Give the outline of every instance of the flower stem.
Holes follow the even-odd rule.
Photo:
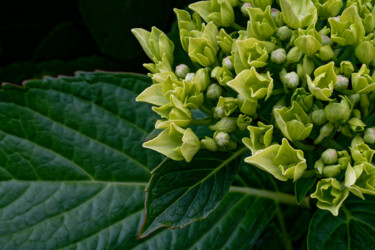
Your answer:
[[[213,112],[208,108],[203,105],[202,104],[199,108],[201,111],[210,116],[212,116]]]
[[[244,193],[250,195],[262,197],[274,200],[277,202],[288,205],[300,206],[308,209],[312,209],[311,208],[309,201],[309,197],[305,197],[299,205],[298,204],[296,200],[295,196],[288,194],[284,193],[265,190],[258,189],[247,187],[230,186],[230,190],[231,192],[235,192]]]
[[[236,23],[232,23],[231,26],[233,28],[237,30],[246,30],[246,28],[241,26]]]

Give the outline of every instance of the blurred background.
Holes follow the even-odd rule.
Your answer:
[[[172,8],[184,8],[195,0],[64,0],[14,0],[12,1],[0,1],[0,82],[21,83],[25,79],[40,78],[44,75],[73,75],[76,70],[91,71],[98,69],[102,70],[147,73],[142,64],[150,61],[145,55],[130,31],[131,28],[140,27],[150,30],[153,25],[167,33],[175,41],[179,41],[175,15]],[[177,54],[180,48],[176,47]]]

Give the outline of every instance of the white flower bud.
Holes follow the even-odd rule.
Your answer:
[[[374,144],[375,142],[375,127],[369,127],[371,128],[367,128],[364,133],[364,137],[363,137],[365,142],[370,144]]]
[[[339,91],[346,90],[348,88],[349,80],[349,79],[344,76],[340,75],[337,76],[337,81],[334,87],[335,89],[335,90]]]
[[[218,132],[214,137],[214,138],[216,142],[220,147],[224,147],[228,145],[230,141],[230,137],[228,133],[224,132]]]
[[[217,99],[221,96],[222,92],[222,88],[218,84],[214,83],[210,85],[209,86],[207,90],[207,98],[213,100]]]
[[[284,41],[290,38],[292,34],[292,31],[288,28],[290,27],[284,26],[283,26],[279,28],[277,32],[277,37],[282,41]]]
[[[337,163],[338,158],[337,155],[337,151],[334,149],[328,149],[324,151],[321,156],[323,161],[324,161],[325,164],[331,165]]]
[[[185,77],[185,81],[187,82],[191,82],[195,77],[195,73],[187,73]]]
[[[294,72],[290,72],[285,75],[284,79],[285,83],[288,88],[296,88],[298,86],[299,82],[299,78],[296,72],[292,71]]]
[[[177,77],[181,78],[185,78],[188,73],[190,73],[190,70],[188,66],[184,64],[179,64],[181,65],[176,66],[176,70],[175,70]]]
[[[274,19],[276,19],[278,14],[279,14],[280,11],[278,9],[272,8],[271,9],[271,14]]]
[[[251,8],[253,6],[249,3],[244,3],[241,7],[241,12],[242,12],[244,16],[248,16],[249,15],[247,11],[247,8]]]
[[[272,50],[271,57],[271,61],[277,64],[281,64],[285,62],[286,60],[286,53],[285,49],[281,48],[280,48],[278,49],[277,49],[273,51]]]
[[[225,116],[225,112],[224,107],[216,107],[214,111],[214,118],[219,119],[224,117]]]
[[[222,66],[227,68],[228,70],[233,71],[234,69],[232,61],[230,56],[225,57],[222,61]]]

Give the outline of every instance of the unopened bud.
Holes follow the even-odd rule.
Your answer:
[[[320,159],[316,161],[314,165],[314,168],[316,172],[320,175],[322,175],[324,166],[324,163],[322,159]]]
[[[201,142],[201,147],[210,151],[216,151],[218,150],[218,146],[216,142],[213,138],[207,137],[204,138],[206,139],[202,139]]]
[[[195,73],[187,73],[185,77],[185,81],[187,82],[191,82],[195,77]]]
[[[292,31],[287,26],[283,26],[279,28],[277,32],[277,37],[282,41],[288,40],[291,36],[292,35]]]
[[[364,130],[366,126],[366,125],[361,119],[354,117],[352,118],[348,121],[349,128],[350,127],[353,132],[357,132],[364,131]]]
[[[271,10],[271,14],[274,19],[276,19],[276,18],[280,11],[278,9],[272,8]]]
[[[244,3],[241,7],[241,11],[244,16],[248,16],[250,14],[247,12],[247,8],[251,8],[253,6],[249,3]]]
[[[318,137],[314,140],[314,144],[318,144],[325,138],[329,136],[332,132],[334,128],[334,125],[330,122],[326,124],[320,129],[320,133]]]
[[[337,81],[334,87],[336,89],[334,90],[341,91],[346,90],[348,88],[349,80],[347,77],[340,75],[337,76]]]
[[[214,138],[218,146],[223,147],[227,146],[228,145],[230,141],[230,137],[228,133],[224,132],[219,132],[214,135]]]
[[[251,117],[246,115],[240,114],[238,118],[237,117],[237,121],[236,124],[239,129],[243,131],[244,130],[251,124],[252,119]]]
[[[326,61],[332,59],[334,57],[334,53],[330,45],[326,45],[319,48],[319,57],[322,61]]]
[[[330,47],[333,43],[331,39],[327,35],[323,35],[321,36],[322,40],[322,44],[323,46],[326,45],[330,45]]]
[[[287,87],[290,88],[296,88],[298,86],[299,82],[299,78],[296,72],[291,72],[287,73],[284,77],[284,80]]]
[[[275,49],[277,50],[272,51],[271,56],[271,61],[277,64],[281,64],[285,62],[286,60],[286,53],[285,49],[281,48],[279,49]]]
[[[327,177],[331,178],[337,176],[341,171],[341,167],[338,163],[338,165],[334,165],[326,166],[323,168],[323,173],[321,174],[325,177]]]
[[[361,119],[361,111],[358,109],[353,109],[352,112],[352,116],[356,118]]]
[[[177,77],[181,78],[185,78],[188,73],[190,73],[190,70],[188,66],[184,64],[179,64],[181,65],[176,66],[176,70],[175,70]]]
[[[316,109],[318,110],[314,110],[311,114],[311,118],[313,123],[318,125],[322,125],[326,123],[327,122],[327,118],[326,117],[323,109]]]
[[[346,76],[350,76],[354,71],[354,67],[352,63],[349,61],[342,61],[340,64],[340,72]]]
[[[298,62],[301,59],[302,55],[302,51],[298,49],[298,46],[297,48],[296,46],[289,50],[289,51],[287,55],[287,61],[289,64]]]
[[[216,131],[228,132],[233,132],[237,129],[236,122],[237,124],[237,119],[232,117],[228,117],[224,116],[220,121],[213,125],[209,126],[209,129]]]
[[[216,100],[217,99],[221,96],[222,92],[222,87],[219,85],[215,83],[214,83],[210,85],[209,86],[207,90],[207,98],[212,100]]]
[[[224,117],[225,116],[225,112],[224,107],[216,107],[214,111],[214,118],[219,119]]]
[[[366,143],[373,144],[375,143],[375,127],[369,127],[371,128],[367,128],[364,133],[364,137],[363,138]]]
[[[328,149],[324,151],[321,156],[324,163],[329,165],[337,163],[338,158],[337,155],[337,151],[334,149]]]
[[[228,56],[224,58],[222,62],[222,66],[227,68],[229,71],[233,71],[234,69],[233,64],[231,58],[231,56]]]

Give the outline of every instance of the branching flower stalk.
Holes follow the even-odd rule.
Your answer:
[[[142,29],[132,30],[145,52],[152,62],[145,65],[154,84],[138,95],[137,101],[150,103],[160,118],[154,127],[162,131],[158,136],[144,143],[144,147],[157,151],[176,161],[191,161],[199,150],[218,151],[231,151],[244,145],[252,155],[244,159],[249,167],[257,167],[267,172],[280,181],[297,181],[304,178],[316,178],[316,187],[310,198],[317,199],[317,207],[330,211],[334,215],[338,215],[340,208],[350,194],[365,199],[365,195],[375,195],[375,168],[373,161],[375,138],[375,129],[369,118],[373,117],[375,94],[375,42],[374,38],[375,18],[375,8],[370,1],[347,0],[344,5],[341,0],[281,0],[277,1],[227,0],[210,0],[193,3],[189,7],[191,12],[176,9],[181,44],[188,57],[197,68],[190,68],[181,62],[173,60],[174,44],[163,32],[154,27],[150,32]],[[292,196],[249,188],[231,187],[232,191],[249,193],[293,204]],[[197,136],[197,130],[201,127],[206,127],[212,132]],[[301,206],[310,207],[306,197]],[[244,137],[242,132],[247,130],[250,137]],[[234,13],[242,13],[239,18]]]

